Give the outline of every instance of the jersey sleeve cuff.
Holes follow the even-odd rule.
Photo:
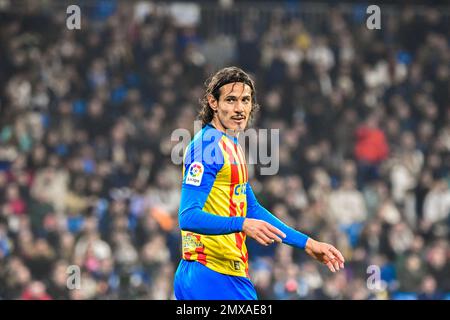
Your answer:
[[[241,232],[243,228],[243,224],[245,219],[245,217],[233,217],[234,220],[233,223],[234,228],[235,232]]]
[[[308,240],[311,237],[304,235],[303,235],[300,241],[300,245],[298,246],[302,249],[305,249],[306,248],[306,244]]]

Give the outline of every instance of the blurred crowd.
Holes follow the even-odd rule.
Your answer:
[[[249,239],[250,275],[261,299],[450,299],[450,187],[449,11],[430,8],[401,7],[383,17],[381,30],[367,30],[365,11],[356,5],[348,10],[331,7],[320,12],[324,18],[309,25],[294,7],[283,7],[263,13],[252,7],[201,8],[197,23],[188,20],[190,11],[170,10],[170,4],[108,1],[82,9],[82,30],[67,30],[62,9],[21,13],[0,10],[0,299],[173,299],[173,275],[181,256],[181,242],[177,219],[182,167],[171,162],[171,134],[175,128],[193,130],[205,79],[220,67],[236,65],[251,73],[256,81],[257,95],[261,108],[251,125],[256,128],[280,128],[279,173],[273,176],[260,176],[257,166],[251,166],[251,183],[260,202],[280,219],[317,239],[335,244],[346,257],[346,269],[334,275],[300,251],[285,245],[262,247]],[[79,265],[80,289],[72,289],[78,271],[67,267]]]

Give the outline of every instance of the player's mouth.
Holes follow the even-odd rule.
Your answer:
[[[235,116],[231,118],[235,123],[240,124],[244,122],[245,118],[245,116]]]

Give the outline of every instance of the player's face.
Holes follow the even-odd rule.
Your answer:
[[[216,129],[224,132],[228,130],[230,134],[236,135],[240,131],[245,129],[249,118],[252,107],[252,92],[249,85],[239,82],[231,83],[225,85],[220,88],[220,96],[218,102],[211,94],[208,99],[210,106],[216,111],[212,122]]]

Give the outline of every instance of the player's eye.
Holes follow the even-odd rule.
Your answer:
[[[228,97],[224,100],[227,102],[234,102],[235,100],[235,98],[233,97]]]

